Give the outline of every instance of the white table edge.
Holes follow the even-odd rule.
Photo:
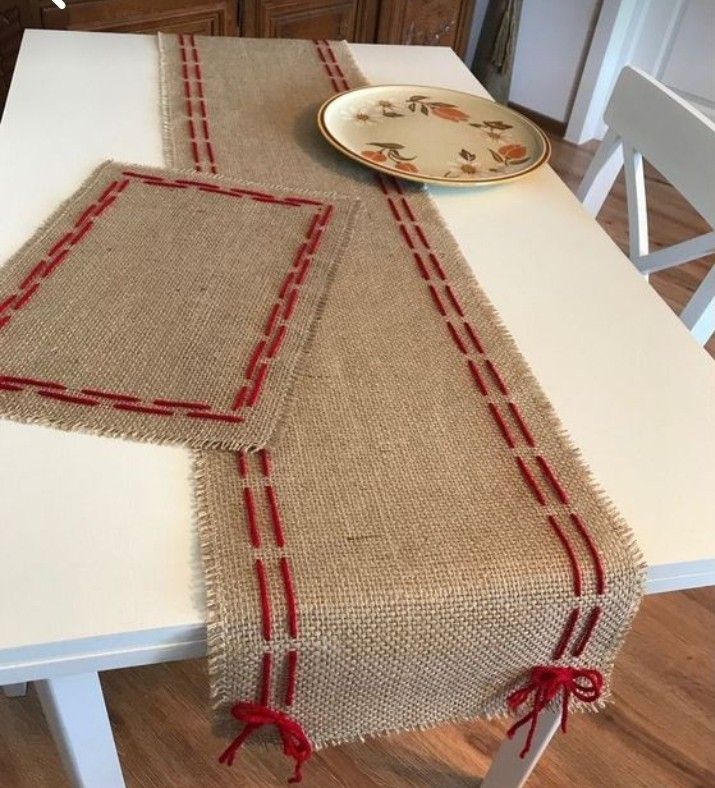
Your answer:
[[[4,664],[0,665],[0,686],[86,672],[132,667],[206,656],[206,625],[202,623],[188,623],[181,625],[130,632],[126,632],[45,644],[32,644],[0,652]],[[648,595],[715,585],[715,558],[698,561],[649,567],[644,592]]]

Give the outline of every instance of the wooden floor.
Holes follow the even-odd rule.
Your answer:
[[[557,736],[529,783],[532,788],[712,788],[715,784],[715,588],[650,597],[644,601],[615,671],[615,703],[601,714],[573,715],[568,736]],[[208,686],[203,660],[110,672],[103,676],[103,685],[128,785],[137,788],[240,786],[282,786],[290,768],[277,751],[246,750],[232,771],[216,764],[216,756],[222,745],[209,734],[206,712]],[[506,723],[477,721],[326,750],[315,755],[306,770],[305,786],[359,788],[475,788],[502,738]],[[0,787],[5,788],[54,788],[66,785],[60,764],[33,692],[25,698],[0,700]],[[704,223],[656,173],[649,172],[653,249],[705,231]],[[680,309],[707,270],[706,262],[697,262],[651,277],[655,287],[674,308]],[[580,180],[593,148],[579,149],[555,139],[553,165],[571,187]],[[615,188],[599,220],[622,247],[627,239],[622,183]],[[709,351],[715,356],[715,342],[711,340]]]

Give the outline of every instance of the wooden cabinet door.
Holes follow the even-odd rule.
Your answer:
[[[256,37],[316,39],[345,39],[351,41],[374,41],[378,0],[248,0],[241,3],[242,12],[240,26],[242,36]]]
[[[460,57],[464,57],[468,41],[473,14],[475,0],[384,0],[381,7],[377,38],[377,43],[436,45],[452,47]]]
[[[23,30],[30,21],[23,0],[0,0],[0,117],[4,106],[22,37]]]
[[[135,32],[153,33],[159,31],[173,33],[192,33],[206,35],[236,35],[236,0],[142,0],[67,0],[67,9],[61,10],[49,0],[29,0],[37,8],[41,28],[92,31]]]

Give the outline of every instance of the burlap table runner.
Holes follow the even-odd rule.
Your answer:
[[[145,440],[235,449],[265,445],[282,413],[298,358],[312,330],[330,274],[349,240],[356,203],[336,195],[308,193],[303,188],[277,188],[207,176],[107,163],[100,167],[0,271],[0,414],[17,419]]]
[[[280,736],[285,752],[301,764],[313,747],[519,708],[531,724],[547,701],[563,698],[565,709],[606,699],[612,664],[641,597],[642,563],[627,527],[587,471],[512,340],[476,281],[425,191],[369,172],[331,150],[316,131],[316,110],[335,91],[365,83],[343,43],[160,36],[166,151],[172,165],[360,197],[364,207],[348,252],[337,272],[280,430],[259,453],[200,452],[196,465],[198,503],[208,596],[209,644],[213,700],[222,732],[239,734],[222,758],[230,763],[237,748],[257,729]]]

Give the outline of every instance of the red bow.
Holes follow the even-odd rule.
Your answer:
[[[219,757],[219,762],[232,765],[236,752],[254,731],[265,725],[274,725],[281,737],[284,754],[295,761],[294,775],[288,780],[289,784],[302,782],[302,767],[312,754],[312,747],[299,723],[282,713],[262,705],[244,702],[239,702],[234,705],[231,710],[232,715],[240,722],[245,724],[244,728]]]
[[[528,700],[533,693],[532,709],[508,730],[507,734],[510,739],[522,725],[531,722],[526,741],[520,755],[522,759],[530,749],[539,714],[559,693],[563,694],[561,720],[561,730],[566,732],[571,694],[582,702],[594,702],[600,697],[603,687],[603,675],[597,670],[555,666],[537,666],[532,669],[529,683],[510,694],[507,698],[507,704],[514,711]]]

